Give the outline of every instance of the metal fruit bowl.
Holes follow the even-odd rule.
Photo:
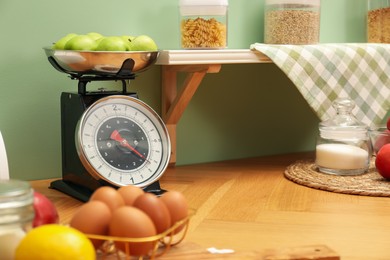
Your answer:
[[[58,70],[62,72],[74,75],[91,75],[114,76],[118,74],[124,66],[126,62],[129,62],[131,68],[127,65],[125,69],[132,73],[138,73],[146,70],[155,63],[159,53],[158,51],[84,51],[62,50],[55,50],[50,47],[43,47],[44,50],[51,64]]]

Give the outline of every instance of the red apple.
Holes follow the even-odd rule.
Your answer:
[[[378,133],[378,136],[376,140],[374,141],[373,148],[376,153],[379,151],[382,146],[388,143],[390,143],[390,130],[386,129],[381,133]],[[389,124],[390,126],[390,123]]]
[[[59,223],[59,216],[57,210],[55,206],[47,197],[42,194],[38,192],[34,191],[34,196],[33,205],[35,213],[35,216],[33,222],[33,227],[35,227],[46,224]]]
[[[390,143],[387,143],[379,150],[376,156],[375,163],[376,168],[380,175],[387,179],[390,179]]]

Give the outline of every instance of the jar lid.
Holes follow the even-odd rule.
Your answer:
[[[266,0],[266,5],[291,4],[299,4],[313,6],[320,6],[320,0]]]
[[[215,16],[213,15],[220,16],[225,16],[227,12],[228,6],[228,0],[179,0],[180,8],[180,14],[183,16]]]
[[[7,209],[24,207],[33,204],[33,190],[28,182],[23,181],[19,180],[0,180],[0,209]]]
[[[228,0],[179,0],[179,5],[182,6],[209,6],[213,5],[222,6],[227,6],[228,4]]]
[[[352,113],[353,108],[355,107],[355,103],[351,99],[345,98],[338,98],[332,104],[335,109],[337,113],[334,117],[320,123],[319,128],[321,135],[326,138],[338,139],[353,138],[363,138],[362,139],[367,137],[368,128],[369,127],[358,121]]]

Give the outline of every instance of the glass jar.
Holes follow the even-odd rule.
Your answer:
[[[180,26],[181,48],[186,49],[222,49],[227,47],[227,28],[228,0],[179,0],[180,18]]]
[[[320,27],[320,0],[265,0],[264,27],[264,42],[267,44],[315,44],[319,43]]]
[[[365,173],[368,170],[372,151],[368,133],[368,127],[360,122],[353,116],[352,111],[356,104],[351,99],[337,99],[332,103],[337,112],[335,117],[320,123],[319,128],[319,133],[316,146],[316,165],[319,171],[325,173],[339,175],[356,175]]]
[[[370,43],[390,43],[390,2],[387,0],[368,0],[367,24],[367,41]]]
[[[5,260],[14,259],[14,252],[21,239],[24,237],[25,233],[31,229],[34,217],[33,198],[33,190],[27,181],[12,180],[0,180],[0,259]]]

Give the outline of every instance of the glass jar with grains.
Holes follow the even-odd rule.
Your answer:
[[[367,24],[367,41],[370,43],[390,43],[390,0],[368,0]]]
[[[268,44],[316,44],[319,42],[320,26],[320,0],[266,0],[265,3],[264,30],[264,42]]]

